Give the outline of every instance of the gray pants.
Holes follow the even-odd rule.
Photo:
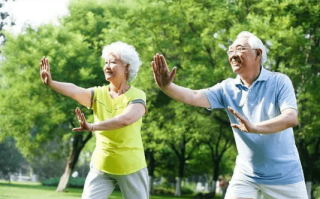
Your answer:
[[[114,175],[105,173],[100,171],[96,169],[90,164],[90,171],[86,179],[82,196],[82,199],[106,199],[110,196],[114,189],[117,184],[118,184],[123,195],[124,199],[149,199],[148,180],[148,172],[146,167],[134,173],[127,175]]]

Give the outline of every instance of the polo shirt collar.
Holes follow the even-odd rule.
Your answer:
[[[256,81],[254,82],[265,81],[269,78],[270,74],[269,73],[265,68],[261,66],[261,71],[259,75],[258,79],[254,80]],[[239,75],[237,75],[237,77],[235,79],[235,84],[238,88],[240,87],[245,90],[248,90],[244,88],[246,88],[242,83]]]

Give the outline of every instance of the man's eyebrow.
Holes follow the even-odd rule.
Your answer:
[[[229,46],[229,50],[231,48],[236,48],[240,46],[241,47],[246,47],[242,44],[238,44],[235,46]]]

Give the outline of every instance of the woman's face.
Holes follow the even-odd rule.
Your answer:
[[[129,71],[126,70],[128,70],[127,67],[129,65],[124,63],[114,55],[113,54],[109,54],[106,58],[105,60],[105,64],[104,69],[105,79],[110,82],[115,81],[127,81],[127,75]]]

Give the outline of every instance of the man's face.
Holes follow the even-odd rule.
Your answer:
[[[233,44],[229,47],[229,51],[228,59],[232,68],[235,73],[239,75],[243,74],[247,74],[254,71],[253,69],[256,67],[257,61],[256,55],[253,51],[251,47],[248,43],[248,37],[241,37],[237,39],[236,39]]]

